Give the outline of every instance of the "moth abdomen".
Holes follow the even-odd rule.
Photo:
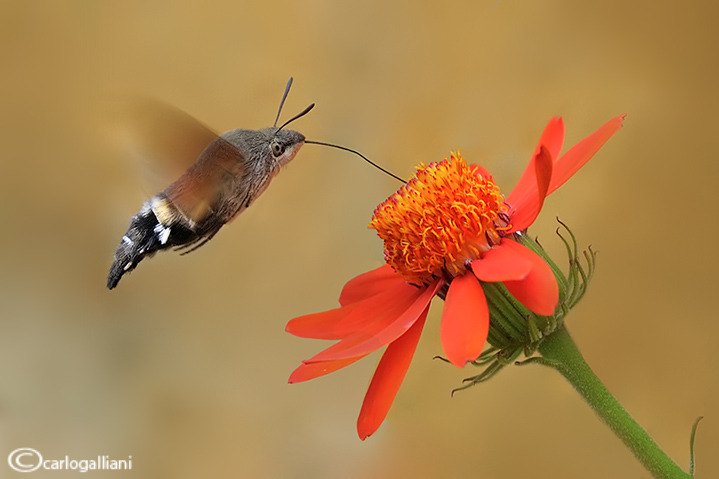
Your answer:
[[[144,204],[137,215],[133,216],[129,226],[114,254],[114,260],[107,279],[107,288],[112,289],[117,285],[124,274],[131,271],[146,257],[151,257],[158,251],[194,243],[199,239],[198,234],[182,221],[175,221],[168,223],[163,216],[167,216],[166,210],[160,209],[157,214],[155,210],[158,202],[167,205],[166,200],[159,195]],[[165,225],[157,217],[163,218]]]

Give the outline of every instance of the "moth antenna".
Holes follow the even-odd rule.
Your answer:
[[[388,175],[402,183],[407,183],[405,180],[373,162],[363,155],[357,151],[349,148],[337,145],[324,142],[305,140],[305,144],[315,144],[334,148],[350,152],[357,155],[367,162],[371,165]]]
[[[290,119],[280,126],[277,130],[278,133],[281,130],[286,126],[292,122],[300,118],[305,115],[311,110],[314,108],[315,104],[313,103],[306,108],[301,112]]]
[[[290,90],[291,86],[293,82],[293,77],[290,77],[287,83],[278,111],[275,122],[274,121],[273,127],[276,127],[276,125],[278,121],[284,104]]]

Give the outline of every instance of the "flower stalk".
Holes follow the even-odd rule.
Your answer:
[[[632,452],[635,456],[652,475],[655,479],[688,479],[692,477],[678,466],[634,419],[596,376],[584,359],[566,328],[562,326],[552,334],[546,337],[538,347],[541,357],[531,358],[519,364],[540,364],[555,369],[566,379],[590,406],[598,416]]]
[[[546,253],[538,242],[525,234],[519,235],[516,240],[544,259],[552,270],[559,285],[559,303],[553,316],[543,316],[532,313],[511,297],[502,283],[482,284],[488,300],[492,324],[489,331],[488,342],[491,346],[472,364],[484,368],[480,374],[464,380],[465,384],[452,392],[465,389],[488,380],[509,364],[540,364],[554,369],[564,376],[601,419],[624,443],[656,479],[684,479],[693,477],[694,461],[693,447],[696,424],[693,429],[690,444],[692,458],[688,474],[672,461],[641,426],[630,415],[595,375],[584,359],[567,331],[564,320],[566,315],[584,295],[595,269],[596,253],[590,248],[583,252],[585,266],[581,262],[575,236],[565,224],[558,220],[568,237],[558,228],[557,233],[566,247],[570,268],[566,276]],[[515,361],[523,353],[527,360]]]

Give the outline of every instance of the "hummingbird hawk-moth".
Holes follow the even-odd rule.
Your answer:
[[[260,130],[233,129],[215,137],[199,155],[191,166],[175,181],[164,190],[144,203],[137,214],[132,217],[128,228],[114,254],[114,261],[109,272],[107,283],[109,289],[115,288],[123,275],[131,271],[146,257],[150,257],[158,251],[174,248],[188,253],[202,246],[215,236],[223,226],[251,205],[264,191],[283,166],[292,160],[305,142],[305,135],[283,127],[307,113],[313,108],[313,104],[278,128],[277,121],[292,83],[291,77],[287,84],[274,125]]]

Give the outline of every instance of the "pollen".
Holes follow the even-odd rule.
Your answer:
[[[469,166],[459,153],[452,153],[449,158],[437,163],[420,164],[415,175],[395,193],[376,208],[369,226],[377,231],[378,236],[384,241],[385,261],[408,282],[417,285],[428,284],[439,276],[449,279],[465,273],[468,264],[496,245],[511,227],[509,223],[508,208],[494,180],[480,168]]]

